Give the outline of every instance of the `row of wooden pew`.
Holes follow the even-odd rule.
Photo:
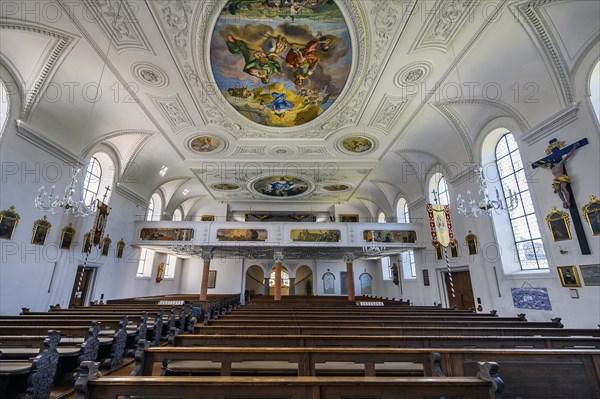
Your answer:
[[[52,388],[68,386],[72,391],[73,383],[80,375],[83,362],[99,360],[99,369],[105,374],[122,366],[126,357],[132,357],[139,341],[149,346],[165,345],[165,341],[173,341],[175,336],[193,328],[199,320],[204,323],[206,314],[215,316],[226,312],[239,304],[239,295],[227,295],[188,303],[182,300],[160,303],[156,301],[144,301],[128,304],[113,304],[65,309],[52,308],[49,312],[32,312],[25,307],[19,316],[0,316],[0,398],[16,397],[26,391],[31,398],[48,398]]]
[[[343,297],[286,297],[277,303],[270,297],[256,297],[251,304],[214,313],[188,331],[174,329],[171,346],[151,347],[149,341],[141,340],[137,343],[134,368],[130,377],[98,377],[96,363],[84,362],[75,388],[80,398],[106,398],[121,395],[182,397],[249,398],[442,398],[547,399],[600,398],[600,329],[566,329],[557,319],[546,322],[529,322],[524,315],[500,317],[494,312],[486,314],[431,307],[414,307],[398,301],[386,301],[383,306],[358,306]],[[357,302],[368,303],[372,298],[357,298]]]

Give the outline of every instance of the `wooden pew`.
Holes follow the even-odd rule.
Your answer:
[[[177,348],[161,347],[136,351],[136,367],[133,375],[151,376],[154,363],[163,363],[163,374],[188,375],[202,375],[209,371],[215,371],[215,367],[199,361],[211,361],[217,363],[216,370],[223,376],[229,376],[237,370],[232,368],[232,362],[250,362],[254,361],[291,363],[293,374],[300,376],[319,376],[319,364],[325,364],[328,375],[347,375],[355,371],[328,365],[327,362],[352,362],[360,365],[359,373],[367,377],[382,373],[402,373],[402,364],[392,364],[400,362],[411,362],[423,365],[423,376],[443,376],[460,377],[475,375],[478,363],[493,359],[502,366],[502,378],[506,384],[505,398],[547,399],[550,391],[553,398],[600,398],[600,350],[547,350],[513,349],[469,349],[455,348],[451,349],[373,348],[302,348],[256,347],[187,347]],[[246,374],[253,371],[274,375],[282,372],[282,368],[273,370],[279,363],[272,364],[270,369],[264,370],[260,363],[250,363],[251,369],[245,369]],[[540,376],[553,376],[557,383],[540,378]],[[561,377],[569,376],[570,382],[561,382]],[[550,385],[554,386],[551,391],[543,390]]]
[[[138,397],[152,397],[163,396],[187,399],[224,397],[242,399],[259,397],[265,399],[286,397],[292,399],[318,398],[323,399],[338,399],[354,397],[377,397],[383,399],[396,399],[401,391],[403,399],[421,399],[425,396],[434,397],[448,396],[461,397],[465,399],[500,399],[504,384],[497,374],[498,364],[486,363],[480,365],[479,377],[422,377],[418,378],[398,377],[230,377],[98,377],[97,366],[91,362],[85,362],[84,366],[86,371],[75,384],[78,399],[97,399],[115,398],[122,395],[134,395]]]
[[[204,334],[267,335],[375,335],[395,336],[412,335],[455,336],[459,335],[466,336],[479,336],[483,335],[494,336],[529,336],[533,335],[546,336],[587,336],[600,337],[600,330],[596,329],[536,328],[525,322],[521,328],[499,326],[491,327],[453,327],[440,325],[436,326],[418,326],[420,325],[393,327],[362,327],[358,324],[354,326],[278,326],[258,325],[241,327],[237,326],[195,326],[193,334]]]
[[[217,346],[228,347],[249,346],[262,347],[268,346],[291,347],[379,347],[402,348],[502,348],[557,349],[600,349],[600,339],[593,337],[580,337],[504,336],[461,336],[418,336],[344,335],[219,335],[188,335],[177,335],[174,340],[174,346],[178,347],[193,346]]]

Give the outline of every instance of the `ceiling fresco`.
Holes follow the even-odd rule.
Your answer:
[[[230,0],[224,6],[213,30],[210,45],[211,68],[218,89],[232,107],[246,118],[263,126],[288,127],[300,126],[315,119],[329,108],[342,92],[350,72],[352,60],[352,49],[348,27],[339,7],[331,0],[309,0],[304,2],[251,0]]]

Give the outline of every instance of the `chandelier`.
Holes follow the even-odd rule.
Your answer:
[[[94,205],[95,197],[91,198],[89,205],[86,205],[82,194],[80,200],[75,200],[74,197],[77,182],[76,177],[81,170],[79,167],[76,171],[73,167],[72,174],[65,189],[64,195],[61,199],[58,195],[54,195],[55,185],[52,185],[50,193],[45,190],[45,186],[41,186],[34,200],[34,203],[37,208],[45,212],[51,212],[52,214],[56,214],[62,211],[65,214],[72,213],[73,216],[78,217],[84,217],[89,215],[95,211]]]
[[[386,251],[386,247],[384,246],[380,243],[375,240],[375,235],[373,230],[370,231],[371,235],[370,245],[364,246],[363,246],[362,250],[365,255],[368,256],[380,256]]]
[[[508,189],[508,195],[505,201],[501,199],[498,189],[495,190],[496,200],[490,199],[486,181],[483,172],[483,167],[479,166],[475,170],[477,173],[477,180],[479,187],[479,193],[482,197],[478,202],[472,198],[470,190],[466,191],[468,200],[463,199],[460,193],[457,198],[458,207],[457,209],[460,214],[469,217],[478,217],[485,213],[491,217],[493,210],[498,214],[511,212],[518,208],[519,204],[518,194],[513,194],[511,189]]]
[[[182,240],[176,244],[172,244],[168,249],[173,252],[177,255],[189,256],[194,257],[198,257],[202,255],[202,251],[199,247],[198,250],[193,243],[186,243],[186,231],[183,232]]]

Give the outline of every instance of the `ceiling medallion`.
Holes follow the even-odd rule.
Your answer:
[[[278,175],[276,176],[262,177],[250,183],[250,190],[264,196],[274,198],[283,198],[298,197],[310,193],[313,187],[308,181],[294,176],[284,176]]]
[[[215,183],[210,186],[215,190],[224,191],[233,191],[241,189],[241,186],[231,183],[224,182],[220,183]]]
[[[280,127],[293,127],[302,125],[315,119],[330,107],[342,92],[351,70],[352,48],[348,26],[338,6],[332,1],[293,2],[289,1],[245,2],[230,0],[225,4],[213,30],[210,45],[211,68],[217,87],[230,105],[247,119],[265,126]]]
[[[146,62],[136,62],[131,65],[131,72],[138,81],[145,85],[155,87],[162,88],[167,86],[169,82],[167,76],[161,69],[154,65]]]
[[[321,187],[325,191],[333,192],[337,192],[348,191],[351,187],[351,186],[344,184],[331,184]]]
[[[198,136],[195,136],[190,140],[188,145],[191,150],[198,153],[211,153],[223,149],[224,143],[221,139],[214,136],[208,135],[202,135]]]
[[[347,154],[355,155],[368,153],[374,150],[376,146],[375,141],[371,138],[364,135],[350,135],[342,138],[336,143],[336,147],[341,151]]]
[[[402,69],[396,73],[394,80],[395,85],[399,87],[408,86],[424,81],[430,74],[433,68],[432,64],[425,61],[410,64]]]

